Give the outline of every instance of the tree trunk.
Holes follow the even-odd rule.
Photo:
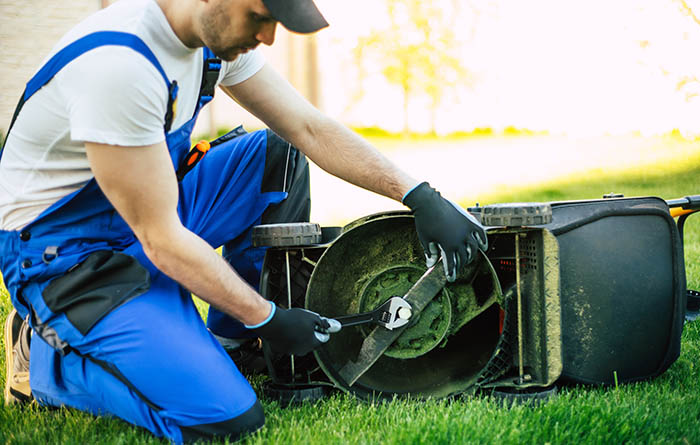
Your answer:
[[[410,135],[409,126],[409,88],[404,85],[403,90],[403,133],[406,137]]]
[[[437,110],[438,104],[434,101],[431,102],[430,115],[430,134],[434,136],[438,132],[436,132]]]

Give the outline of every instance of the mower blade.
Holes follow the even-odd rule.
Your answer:
[[[401,334],[408,325],[392,330],[388,330],[384,328],[375,328],[364,340],[356,361],[349,360],[339,371],[340,377],[351,387],[382,355]],[[447,280],[440,260],[423,274],[421,278],[413,285],[403,298],[411,305],[413,312],[413,317],[417,317],[420,313],[435,297],[445,285]]]

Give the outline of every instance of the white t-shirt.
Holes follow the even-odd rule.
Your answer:
[[[158,143],[164,140],[164,120],[168,99],[166,84],[156,68],[140,54],[130,48],[114,46],[105,46],[89,51],[64,67],[53,79],[26,102],[9,135],[0,164],[0,230],[18,230],[30,222],[53,203],[81,187],[93,177],[85,151],[84,141],[124,146],[140,146]],[[89,17],[66,34],[57,44],[44,62],[59,50],[83,36],[96,31],[110,30],[132,33],[141,38],[155,55],[170,80],[177,80],[179,88],[176,113],[171,129],[177,129],[192,117],[198,98],[203,67],[203,50],[187,48],[178,38],[155,0],[122,0]],[[266,61],[257,50],[240,55],[233,62],[223,62],[218,84],[228,86],[242,82],[260,70]]]

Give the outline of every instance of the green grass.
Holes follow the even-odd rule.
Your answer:
[[[484,203],[526,201],[552,201],[570,199],[600,199],[604,194],[613,192],[623,194],[628,197],[637,196],[657,196],[667,199],[671,199],[700,194],[700,153],[696,153],[691,157],[680,163],[676,158],[650,166],[629,170],[617,171],[591,170],[554,181],[542,183],[528,188],[504,186],[492,193],[480,197]]]
[[[491,398],[469,398],[423,402],[404,400],[375,404],[365,404],[341,393],[315,404],[283,409],[275,402],[263,400],[268,426],[245,442],[250,444],[289,443],[335,444],[340,443],[371,444],[456,443],[607,444],[630,443],[657,444],[700,444],[700,321],[686,325],[683,333],[681,357],[666,373],[653,381],[609,388],[591,387],[564,388],[556,399],[534,407],[520,406],[505,408]],[[544,201],[566,199],[591,199],[613,190],[627,196],[654,195],[671,198],[700,193],[700,163],[690,160],[683,165],[666,165],[652,170],[605,175],[593,174],[527,189],[501,190],[481,202]],[[61,443],[80,444],[97,443],[118,444],[165,443],[119,420],[102,417],[98,418],[70,409],[49,410],[37,407],[0,407],[0,443]],[[689,218],[686,228],[686,266],[689,287],[700,289],[700,222]],[[0,297],[0,315],[3,319],[9,309],[9,297],[4,292]],[[0,375],[4,383],[4,364],[0,369]],[[255,379],[254,386],[259,389],[261,379]]]

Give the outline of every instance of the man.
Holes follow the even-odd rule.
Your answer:
[[[316,314],[299,309],[282,309],[263,299],[255,290],[263,250],[250,247],[251,226],[261,223],[308,219],[307,171],[304,154],[331,173],[357,185],[405,203],[414,210],[417,231],[430,265],[442,255],[449,280],[487,244],[485,232],[475,219],[440,196],[435,190],[401,172],[366,142],[310,105],[267,65],[254,47],[273,44],[277,22],[296,32],[311,33],[327,25],[311,0],[123,0],[85,20],[63,38],[27,86],[0,159],[0,266],[16,312],[6,322],[7,365],[6,400],[33,397],[44,406],[66,405],[97,414],[110,413],[179,443],[204,437],[227,436],[235,439],[264,425],[264,415],[254,392],[211,333],[235,339],[259,337],[280,352],[302,355],[321,345],[327,323]],[[216,85],[274,130],[241,135],[233,133],[215,142],[199,163],[188,162],[207,151],[206,143],[188,156],[190,133],[199,108],[211,98]],[[191,300],[190,291],[211,304],[210,332],[202,323]],[[228,264],[213,249],[225,244]]]

